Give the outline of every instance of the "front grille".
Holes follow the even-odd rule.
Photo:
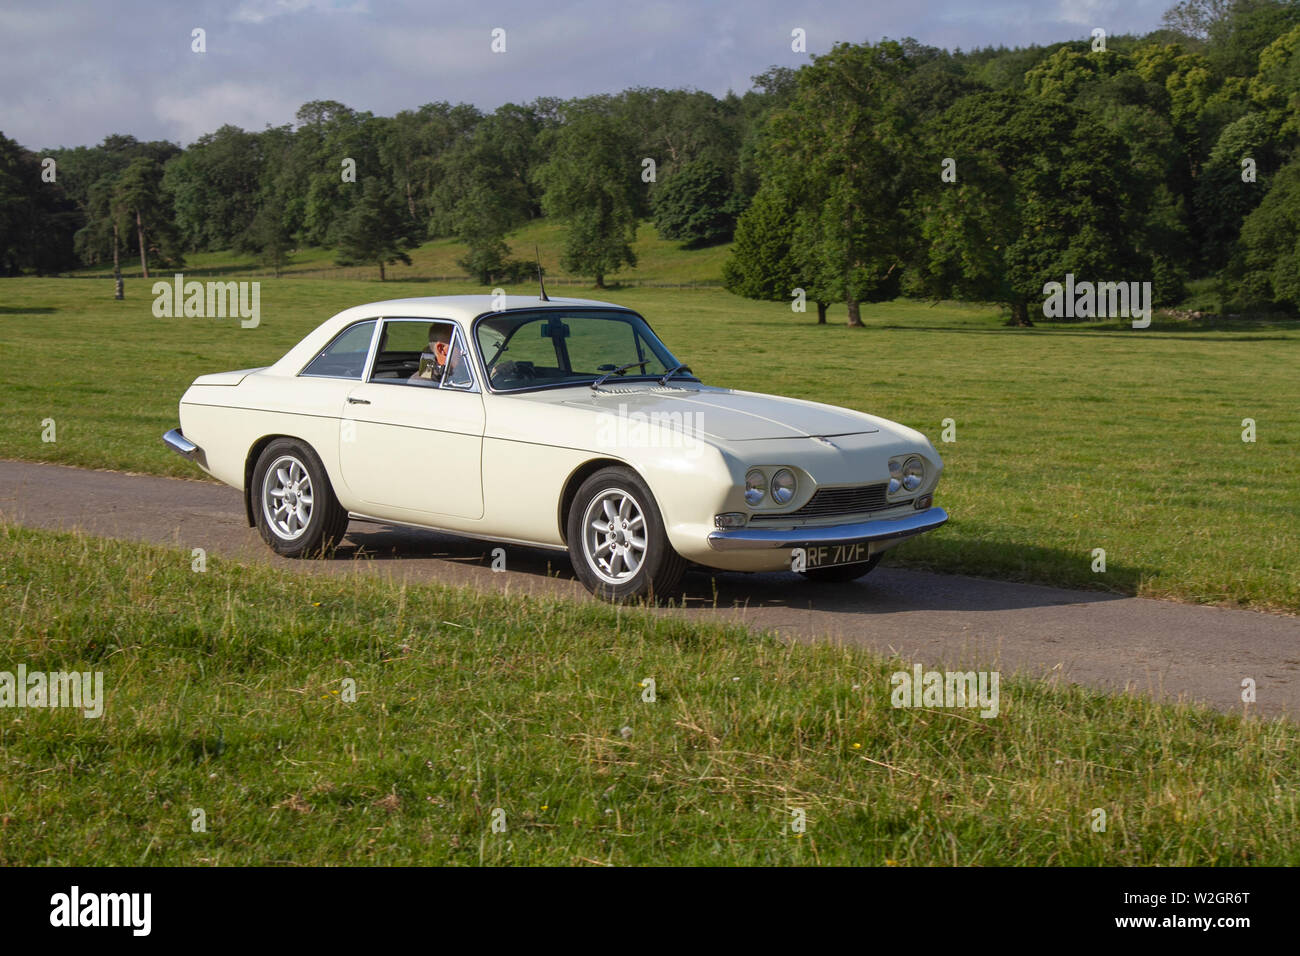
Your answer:
[[[805,505],[793,512],[782,514],[763,514],[751,516],[751,522],[833,517],[866,513],[882,510],[909,503],[905,501],[888,501],[886,497],[888,484],[882,483],[860,486],[818,489]]]

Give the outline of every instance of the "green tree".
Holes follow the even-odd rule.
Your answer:
[[[143,277],[149,279],[148,263],[150,251],[163,263],[180,264],[184,262],[179,253],[172,223],[174,214],[162,187],[163,167],[156,160],[142,156],[133,160],[116,179],[114,186],[113,208],[124,211],[132,220]]]
[[[620,120],[597,108],[580,105],[572,110],[565,125],[543,134],[544,147],[550,152],[547,161],[536,169],[536,180],[543,189],[543,209],[563,222],[566,230],[562,267],[575,274],[593,276],[596,288],[605,288],[605,277],[626,265],[635,267],[636,257],[632,247],[636,232],[636,212],[640,189],[640,167],[629,129]]]
[[[405,250],[416,246],[412,224],[398,201],[379,178],[371,177],[366,179],[360,198],[349,212],[341,227],[336,262],[343,266],[377,264],[381,282],[386,279],[385,266],[400,262],[410,265],[411,261]]]
[[[359,113],[336,101],[311,101],[299,109],[289,159],[276,183],[286,201],[286,213],[292,229],[305,245],[336,246],[352,208],[362,197],[361,183],[374,179],[391,180],[391,172],[379,161],[377,145],[383,126],[368,113]]]
[[[797,71],[784,67],[771,67],[766,71],[751,78],[755,88],[746,92],[740,99],[737,110],[740,128],[735,170],[733,174],[733,206],[739,216],[758,191],[762,181],[762,145],[764,141],[764,131],[771,113],[788,105],[797,86]]]
[[[931,133],[933,154],[955,159],[956,182],[935,182],[922,204],[922,242],[907,284],[910,293],[938,297],[1002,302],[1011,309],[1010,324],[1031,325],[1030,302],[1042,301],[1044,283],[1062,280],[1067,272],[1099,280],[1150,277],[1153,264],[1134,247],[1139,237],[1129,231],[1146,215],[1133,180],[1124,142],[1104,129],[1098,129],[1087,114],[1063,104],[1050,104],[1009,93],[988,93],[966,97],[947,111]]]
[[[1129,58],[1115,50],[1083,52],[1066,47],[1061,47],[1026,72],[1025,77],[1028,94],[1042,99],[1060,103],[1074,103],[1085,89],[1108,77],[1112,77],[1129,67]]]
[[[1284,151],[1278,139],[1276,128],[1264,114],[1251,113],[1226,127],[1220,136],[1196,183],[1196,210],[1202,236],[1202,260],[1208,268],[1217,271],[1225,266],[1247,215],[1258,205],[1265,195],[1272,175],[1277,169]],[[1254,178],[1243,179],[1243,158],[1254,162]]]
[[[238,237],[255,218],[265,159],[261,135],[226,124],[215,132],[203,135],[182,154],[166,164],[162,184],[171,197],[175,213],[175,227],[182,247],[193,250],[221,250],[235,248]]]
[[[1249,95],[1253,105],[1282,133],[1293,140],[1300,132],[1300,26],[1296,26],[1278,38],[1261,52],[1259,59],[1259,71],[1249,81]]]
[[[541,124],[530,108],[507,104],[482,121],[442,154],[439,161],[439,184],[432,197],[435,229],[441,234],[451,233],[467,245],[469,253],[457,262],[483,284],[489,284],[508,269],[510,250],[503,237],[513,228],[536,214],[538,203],[530,177],[534,143]]]
[[[1035,100],[1071,107],[1079,125],[1093,124],[1114,135],[1105,142],[1125,144],[1123,155],[1113,161],[1125,164],[1122,180],[1131,197],[1124,207],[1125,228],[1135,239],[1133,245],[1147,252],[1148,273],[1163,302],[1180,298],[1194,249],[1189,211],[1195,162],[1186,149],[1207,131],[1206,119],[1215,93],[1211,92],[1188,113],[1185,134],[1181,137],[1169,119],[1173,102],[1168,86],[1143,77],[1135,67],[1133,54],[1117,49],[1095,51],[1064,46],[1041,61],[1026,73],[1026,93]],[[1180,59],[1168,50],[1147,45],[1134,48],[1150,73],[1156,72],[1150,59],[1163,57],[1165,79],[1178,74]]]
[[[15,275],[20,272],[24,255],[23,240],[35,211],[30,180],[33,174],[23,149],[18,143],[0,134],[0,275]]]
[[[118,198],[116,174],[109,172],[100,177],[87,191],[85,205],[87,223],[74,235],[74,250],[79,260],[84,263],[97,263],[111,254],[115,281],[121,278],[120,260],[124,245],[124,237],[127,233],[126,212]]]
[[[652,199],[653,221],[661,237],[682,242],[688,247],[700,247],[728,240],[735,227],[735,210],[732,185],[724,169],[709,159],[699,159],[685,164],[654,190]]]
[[[804,273],[794,256],[795,224],[798,210],[796,203],[770,180],[761,188],[737,223],[731,254],[722,266],[724,285],[731,293],[758,300],[791,302],[802,285]],[[804,288],[805,298],[817,302],[818,324],[825,324],[829,299]]]
[[[480,180],[471,181],[467,189],[461,194],[455,207],[454,233],[467,247],[467,255],[456,261],[481,284],[488,285],[501,275],[509,263],[510,249],[504,240],[505,233],[517,222],[518,212],[505,193]]]
[[[239,251],[256,254],[259,262],[272,268],[276,279],[280,277],[284,267],[290,260],[290,252],[293,247],[293,239],[286,220],[286,204],[283,197],[279,192],[272,190],[262,200],[251,224],[236,240],[235,246]]]
[[[447,152],[457,147],[482,121],[483,115],[471,105],[438,102],[423,105],[416,110],[401,111],[378,127],[377,146],[378,157],[384,168],[390,171],[393,186],[413,224],[417,226],[421,237],[441,234],[434,230],[435,196],[444,176],[441,162]]]
[[[1248,308],[1266,305],[1280,305],[1292,311],[1300,308],[1300,159],[1279,169],[1262,201],[1243,221],[1236,255],[1225,271],[1227,290],[1235,300],[1235,307]]]
[[[1228,8],[1208,23],[1206,53],[1216,73],[1222,76],[1248,77],[1256,72],[1262,51],[1300,21],[1300,5],[1289,0],[1233,0]]]
[[[1163,14],[1162,23],[1166,28],[1182,34],[1190,39],[1202,41],[1208,40],[1212,28],[1226,17],[1235,0],[1181,0]]]
[[[178,146],[163,141],[141,142],[131,136],[109,135],[97,146],[54,150],[49,153],[57,161],[58,180],[77,209],[77,227],[73,239],[73,251],[82,264],[96,264],[112,259],[116,264],[121,253],[129,247],[129,239],[134,230],[125,225],[125,212],[112,200],[118,177],[133,160],[144,157],[163,166],[182,153]]]
[[[769,161],[763,177],[775,176],[787,184],[801,184],[792,196],[801,208],[794,230],[793,257],[804,272],[803,288],[823,290],[846,303],[849,326],[861,326],[860,303],[886,300],[897,295],[902,268],[912,241],[908,204],[915,187],[916,165],[911,121],[904,111],[905,82],[910,66],[903,45],[887,40],[875,46],[840,44],[799,71],[797,88],[787,108],[776,112],[768,128]]]
[[[41,176],[41,157],[29,152],[27,156],[28,181],[31,192],[31,216],[27,221],[23,236],[20,262],[39,276],[53,274],[75,267],[74,236],[81,221],[80,213],[57,180],[47,183]]]

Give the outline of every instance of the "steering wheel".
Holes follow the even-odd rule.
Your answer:
[[[529,362],[504,361],[498,364],[493,371],[494,382],[503,379],[536,379],[536,374],[533,364]]]

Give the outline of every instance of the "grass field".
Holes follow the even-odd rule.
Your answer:
[[[5,669],[103,671],[106,703],[98,720],[64,709],[6,710],[0,724],[0,865],[409,864],[545,863],[550,864],[1177,865],[1300,864],[1300,775],[1296,726],[1002,678],[998,716],[983,720],[971,709],[893,709],[889,675],[903,665],[839,647],[795,645],[637,610],[518,598],[365,578],[316,577],[210,559],[205,573],[193,572],[190,553],[0,526],[0,616],[8,623]],[[505,832],[491,832],[495,810],[504,811]],[[655,679],[654,703],[643,700],[645,678]],[[1105,810],[1105,832],[1094,832],[1095,810]],[[806,832],[792,830],[797,810],[806,818]]]
[[[890,553],[892,563],[1002,578],[1292,612],[1300,611],[1300,329],[1293,324],[1156,322],[1145,332],[1114,324],[1005,329],[996,308],[898,301],[865,309],[866,329],[848,330],[838,309],[825,327],[779,303],[755,303],[712,289],[627,288],[604,296],[642,311],[675,353],[713,384],[784,394],[867,410],[918,428],[934,440],[948,466],[937,499],[954,515],[950,525]],[[263,281],[261,326],[242,330],[234,320],[154,318],[147,284],[129,280],[125,301],[113,301],[107,280],[0,279],[0,456],[189,477],[199,472],[163,447],[158,436],[176,423],[176,405],[187,384],[199,373],[270,364],[311,328],[342,307],[376,299],[477,290],[454,284],[283,279]],[[1256,420],[1257,441],[1242,442],[1244,418]],[[955,421],[956,442],[941,442],[944,419]],[[1094,574],[1092,551],[1106,551],[1106,572]],[[48,444],[44,420],[53,418],[56,441]]]

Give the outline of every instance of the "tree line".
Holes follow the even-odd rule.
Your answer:
[[[425,240],[454,236],[468,248],[462,265],[483,283],[524,268],[512,259],[504,237],[515,227],[547,214],[563,219],[569,229],[563,268],[598,280],[635,261],[631,246],[638,222],[650,217],[664,237],[698,245],[730,239],[736,215],[757,188],[752,141],[774,95],[761,85],[746,93],[719,98],[693,90],[641,89],[566,101],[546,97],[485,113],[468,104],[432,103],[385,118],[332,101],[313,101],[299,109],[295,123],[256,132],[225,125],[186,148],[114,134],[95,146],[30,152],[0,135],[0,271],[42,274],[130,259],[143,270],[181,266],[188,251],[233,250],[254,254],[277,271],[296,247],[315,246],[337,249],[339,264],[404,262],[408,249]],[[697,193],[719,208],[701,216]],[[56,176],[42,179],[42,163],[53,160]]]
[[[511,230],[542,215],[564,226],[562,269],[603,286],[606,278],[634,264],[637,223],[650,219],[661,236],[694,247],[735,240],[723,273],[728,289],[753,298],[813,303],[824,322],[826,306],[841,302],[856,325],[862,305],[903,295],[1002,302],[1014,323],[1028,324],[1045,285],[1069,273],[1094,280],[1151,281],[1157,304],[1179,301],[1191,279],[1213,277],[1233,309],[1300,309],[1300,4],[1291,0],[1186,0],[1167,11],[1161,29],[1145,36],[1105,36],[1044,46],[945,51],[910,40],[838,45],[797,70],[773,66],[742,95],[642,88],[567,101],[544,97],[485,113],[467,104],[433,103],[384,118],[328,100],[305,104],[292,124],[253,132],[226,125],[187,147],[111,135],[98,146],[30,152],[0,134],[0,272],[49,274],[84,266],[138,259],[140,271],[181,266],[187,252],[230,249],[253,254],[278,273],[299,246],[332,247],[341,265],[409,263],[407,250],[428,239],[453,236],[465,245],[462,267],[482,284],[519,280],[531,272],[505,241]]]

